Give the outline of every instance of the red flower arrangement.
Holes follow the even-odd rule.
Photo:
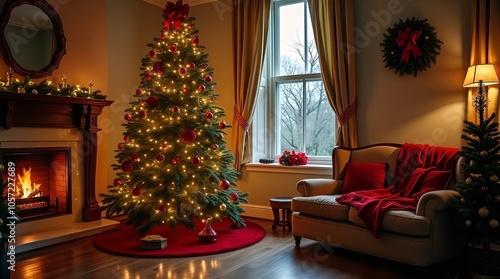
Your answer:
[[[290,150],[285,150],[279,159],[279,164],[283,165],[287,165],[291,166],[296,165],[303,165],[307,164],[308,159],[307,155],[303,152],[296,152],[295,150],[289,151]]]

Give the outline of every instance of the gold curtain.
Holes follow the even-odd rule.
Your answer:
[[[322,76],[326,92],[330,103],[337,117],[338,122],[336,145],[351,147],[357,147],[357,137],[356,120],[355,116],[357,103],[356,97],[355,74],[354,28],[353,4],[351,0],[308,0],[312,22],[314,35],[318,50],[322,72]]]
[[[472,40],[470,65],[481,64],[494,64],[498,76],[500,73],[500,38],[499,34],[500,30],[500,1],[494,0],[472,0]],[[490,101],[485,111],[486,117],[490,116],[493,111],[498,115],[499,104],[498,97],[498,86],[490,86],[487,90],[487,95]],[[466,110],[466,119],[475,123],[479,122],[477,114],[472,105],[472,96],[477,93],[477,88],[471,88],[468,93],[468,102]],[[466,71],[464,70],[464,78]]]
[[[253,114],[257,97],[264,59],[269,25],[271,4],[272,0],[255,1],[253,0],[233,0],[235,16],[235,50],[236,56],[235,75],[235,103],[232,130],[231,150],[235,155],[234,168],[239,171],[242,164],[250,162],[250,153],[248,131]]]

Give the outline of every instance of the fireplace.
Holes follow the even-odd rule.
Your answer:
[[[16,240],[16,254],[71,240],[96,234],[116,227],[117,221],[101,218],[101,212],[95,194],[96,176],[97,150],[99,140],[97,135],[100,130],[97,118],[105,107],[110,106],[113,101],[0,91],[0,145],[4,164],[12,160],[16,165],[16,179],[29,171],[29,180],[37,185],[29,185],[30,191],[37,191],[37,196],[32,195],[32,199],[16,198],[16,205],[21,207],[21,222],[15,226]],[[22,180],[28,180],[25,176]]]
[[[15,189],[16,207],[22,222],[38,219],[53,217],[71,213],[71,170],[70,149],[65,147],[59,148],[33,148],[11,149],[3,149],[3,161],[15,164]]]

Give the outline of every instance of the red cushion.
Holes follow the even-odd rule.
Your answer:
[[[420,186],[420,192],[425,192],[437,190],[443,190],[446,188],[449,181],[451,177],[452,172],[449,170],[443,170],[445,171],[437,170],[433,170],[426,175]]]
[[[451,177],[452,172],[449,170],[438,170],[435,168],[430,168],[426,169],[422,168],[415,169],[415,173],[421,172],[424,176],[414,188],[416,189],[411,192],[412,193],[411,197],[418,200],[425,193],[431,191],[439,190],[443,190],[446,188],[449,181]]]
[[[384,188],[386,164],[384,163],[374,163],[354,162],[352,163],[347,163],[345,167],[345,172],[344,183],[341,192],[342,194],[355,191],[367,190],[376,189],[380,189]]]

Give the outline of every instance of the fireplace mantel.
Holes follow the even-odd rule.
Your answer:
[[[105,100],[65,97],[46,95],[0,91],[0,135],[2,130],[7,130],[13,127],[33,127],[56,128],[70,128],[77,127],[83,134],[84,188],[83,206],[82,213],[82,220],[86,222],[94,221],[102,219],[95,193],[96,166],[97,154],[97,133],[99,130],[97,118],[101,114],[104,107],[112,105],[113,101]]]

